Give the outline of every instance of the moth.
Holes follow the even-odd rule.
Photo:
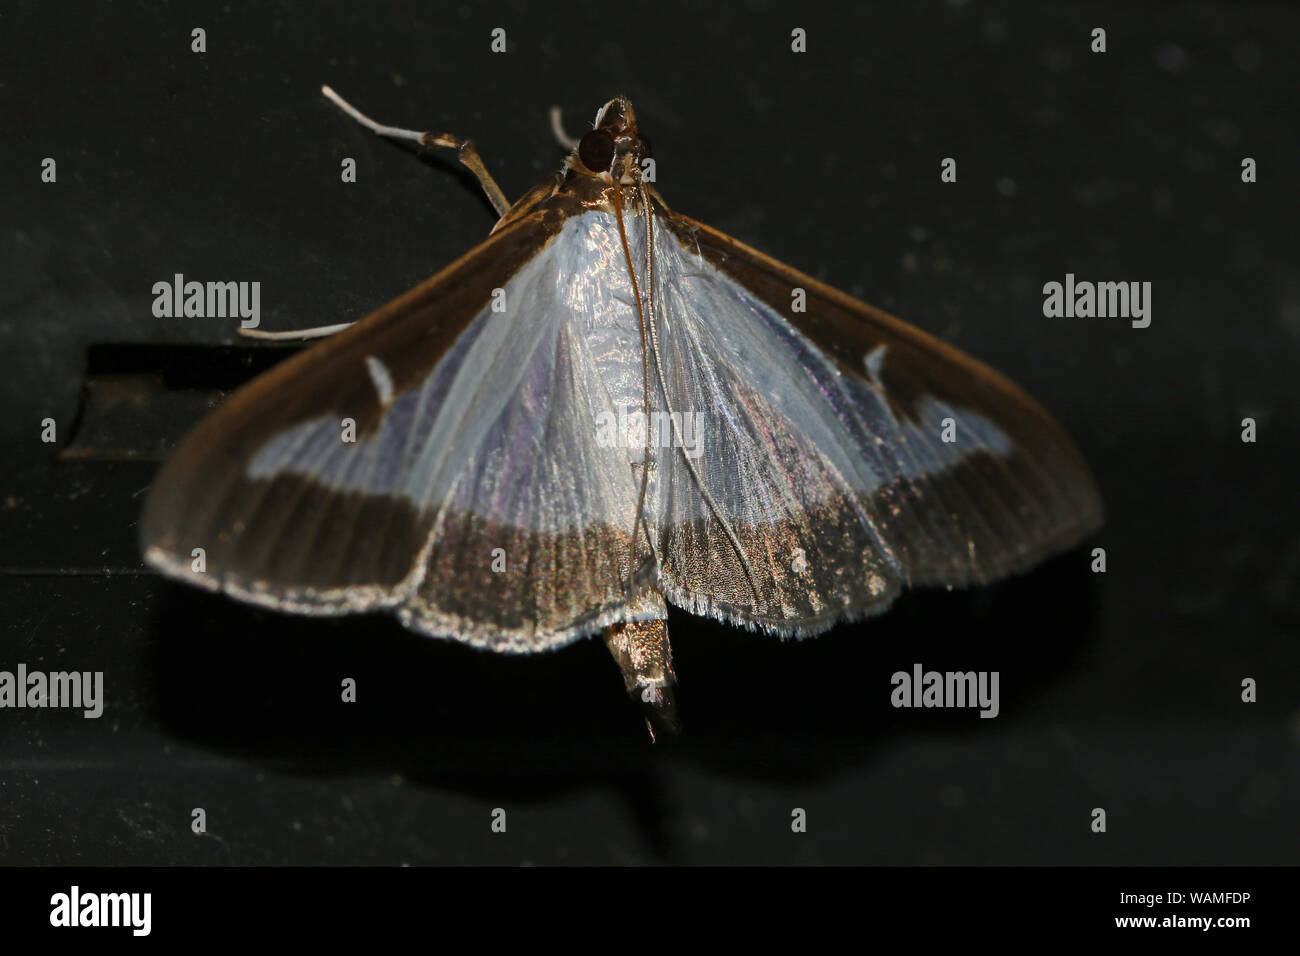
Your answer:
[[[414,631],[504,653],[534,653],[601,634],[650,722],[673,727],[675,677],[666,624],[668,605],[777,637],[807,636],[886,609],[904,587],[979,585],[1021,571],[1077,543],[1102,522],[1102,503],[1088,467],[1063,429],[1042,407],[1002,375],[933,337],[669,208],[646,174],[653,159],[630,102],[620,95],[604,105],[555,175],[510,205],[470,141],[379,125],[326,89],[325,94],[378,134],[456,150],[501,216],[485,241],[400,298],[290,358],[236,392],[184,438],[153,484],[139,527],[144,557],[163,574],[261,606],[300,614],[335,615],[387,609]]]

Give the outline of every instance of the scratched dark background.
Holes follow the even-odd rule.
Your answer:
[[[0,711],[0,862],[7,864],[551,863],[1280,864],[1300,860],[1300,517],[1296,504],[1296,376],[1300,361],[1300,242],[1296,238],[1300,8],[1277,4],[747,4],[564,5],[275,3],[244,13],[216,4],[11,4],[0,17],[0,379],[4,459],[0,503],[0,666],[105,671],[107,711],[97,722],[59,711]],[[413,285],[484,237],[493,218],[470,178],[447,161],[374,139],[318,95],[324,81],[385,122],[470,135],[512,198],[559,164],[546,109],[561,104],[574,130],[614,93],[629,94],[656,149],[660,190],[671,205],[952,341],[1020,381],[1066,424],[1093,465],[1109,508],[1106,575],[1090,574],[1086,547],[1019,579],[973,593],[916,592],[883,618],[790,645],[673,615],[685,734],[651,746],[600,641],[533,658],[498,658],[409,634],[383,618],[298,621],[166,583],[140,567],[134,521],[162,452],[216,396],[284,353],[240,345],[229,322],[153,318],[151,284],[172,276],[261,281],[265,329],[350,321]],[[897,711],[889,707],[890,673],[913,665],[1001,671],[1001,716]],[[1152,281],[1154,322],[1043,318],[1041,286],[1070,272],[1086,279]],[[1108,53],[1088,52],[1091,27],[1108,29]],[[358,159],[359,183],[339,183],[342,157]],[[359,680],[359,703],[339,703],[339,681]],[[958,183],[939,183],[942,157],[958,158]],[[489,53],[489,31],[507,29],[509,53]],[[808,30],[808,53],[789,52],[792,27]],[[189,53],[192,27],[207,29],[207,53]],[[1092,808],[1108,810],[1108,833],[1089,832]],[[39,442],[45,416],[58,421],[58,445]],[[1258,419],[1258,443],[1239,441],[1244,416]],[[1258,183],[1240,182],[1242,157],[1258,160]],[[57,159],[57,184],[39,182],[43,157]],[[489,832],[492,808],[507,809],[507,833]],[[1259,681],[1258,703],[1240,702],[1244,677]],[[208,833],[190,832],[194,807],[208,811]],[[790,832],[794,807],[807,810],[808,833]]]

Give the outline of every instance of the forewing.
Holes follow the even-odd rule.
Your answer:
[[[581,343],[567,327],[571,319],[544,290],[553,282],[555,244],[567,218],[541,213],[515,221],[438,275],[341,334],[283,363],[233,396],[184,440],[155,483],[142,520],[141,537],[147,560],[168,574],[263,605],[309,613],[338,613],[393,606],[417,630],[505,650],[537,650],[589,632],[601,621],[655,615],[655,598],[629,596],[632,483],[625,450],[601,448],[593,439],[591,403],[604,400]]]
[[[691,464],[680,451],[660,457],[663,587],[670,600],[706,614],[780,633],[812,633],[847,618],[881,610],[904,584],[967,586],[1019,571],[1076,542],[1101,522],[1101,502],[1087,467],[1062,428],[1035,402],[998,373],[914,328],[804,276],[697,222],[668,213],[657,244],[662,355],[670,403],[704,413],[703,453]],[[804,289],[806,312],[791,312],[794,289]]]

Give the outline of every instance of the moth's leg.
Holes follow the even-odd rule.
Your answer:
[[[679,730],[674,698],[675,672],[673,668],[666,619],[616,624],[605,628],[603,633],[608,648],[621,669],[628,695],[639,701],[652,742],[655,738],[655,727],[674,733]]]
[[[475,175],[498,215],[504,215],[511,205],[485,166],[479,154],[471,142],[448,133],[421,132],[382,125],[365,116],[345,101],[328,86],[322,86],[322,93],[355,120],[379,135],[399,139],[411,140],[427,146],[435,146],[457,150],[459,161]]]
[[[245,337],[259,340],[278,341],[294,341],[328,337],[344,330],[355,323],[350,322],[333,325],[296,330],[278,331],[266,331],[259,329],[240,327],[237,333]]]
[[[559,106],[551,106],[549,113],[550,121],[553,135],[561,148],[567,151],[572,151],[578,147],[580,141],[567,135],[562,124],[561,111]]]

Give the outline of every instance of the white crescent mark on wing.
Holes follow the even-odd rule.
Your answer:
[[[372,356],[367,356],[365,360],[366,367],[377,393],[381,406],[386,408],[392,403],[394,396],[394,388],[391,375],[383,363],[378,359]]]

